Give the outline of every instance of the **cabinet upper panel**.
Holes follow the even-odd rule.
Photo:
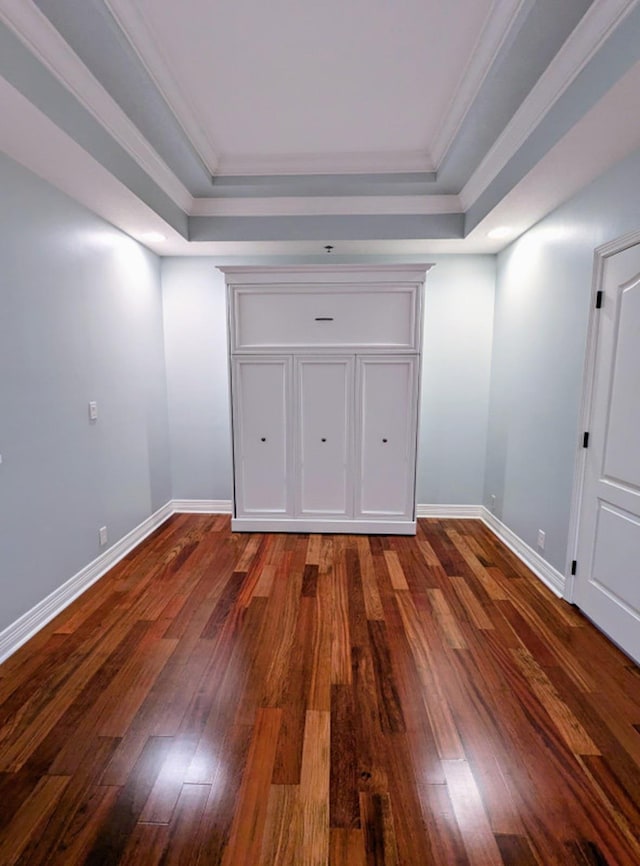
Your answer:
[[[366,285],[328,285],[230,286],[231,349],[233,353],[290,349],[316,351],[320,349],[365,349],[379,351],[419,351],[420,333],[420,305],[422,284],[394,285],[370,283]]]

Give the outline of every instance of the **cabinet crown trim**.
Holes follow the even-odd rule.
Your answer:
[[[227,284],[232,285],[277,283],[281,284],[301,282],[301,276],[305,283],[326,282],[346,283],[361,282],[370,282],[374,274],[379,282],[401,282],[420,283],[424,282],[428,271],[433,267],[434,263],[420,263],[418,264],[360,265],[321,265],[265,266],[258,265],[244,266],[218,266],[218,270],[225,274]]]

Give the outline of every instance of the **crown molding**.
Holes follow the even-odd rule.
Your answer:
[[[46,114],[0,75],[0,114],[11,119],[11,123],[0,123],[0,151],[108,222],[136,239],[148,231],[157,231],[177,242],[188,234],[187,214],[176,205],[170,204],[175,211],[173,218],[165,211],[159,213],[134,193],[68,133],[53,122]]]
[[[157,46],[157,41],[133,0],[104,0],[105,4],[178,122],[194,148],[212,176],[217,173],[219,158],[214,146],[197,119],[197,113],[190,100],[188,95],[178,84]]]
[[[324,153],[297,153],[266,155],[256,154],[220,155],[217,176],[307,175],[322,174],[371,174],[432,173],[434,169],[433,162],[428,154],[422,151],[391,151],[387,152],[351,152],[330,154]]]
[[[460,197],[463,209],[468,210],[525,142],[555,104],[626,16],[637,6],[640,0],[600,0],[591,6],[531,91],[475,171],[461,192]]]
[[[191,205],[193,199],[189,191],[173,173],[136,127],[47,19],[30,0],[0,0],[0,20],[10,28],[28,49],[77,100],[173,201],[179,207],[186,211]]]
[[[435,165],[439,168],[442,164],[480,90],[504,43],[520,13],[533,5],[534,0],[494,0],[483,29],[474,47],[468,62],[463,70],[458,87],[444,119],[440,125],[440,130],[432,149],[432,157]]]
[[[454,195],[434,195],[430,196],[355,196],[333,197],[326,196],[310,197],[223,198],[195,198],[190,212],[190,216],[304,216],[323,215],[418,214],[429,215],[447,213],[457,213],[461,211],[459,197]]]

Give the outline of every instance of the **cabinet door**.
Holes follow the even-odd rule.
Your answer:
[[[354,366],[352,357],[299,357],[296,362],[297,424],[297,513],[301,516],[350,516],[353,510],[351,476],[352,435],[351,430]]]
[[[385,358],[362,357],[358,359],[357,384],[358,437],[357,452],[358,476],[356,480],[356,516],[368,519],[382,519],[391,517],[412,519],[414,511],[416,428],[418,399],[417,386],[417,357]]]
[[[234,443],[235,506],[236,516],[292,515],[292,499],[290,488],[291,432],[290,405],[292,361],[290,357],[255,357],[244,359],[234,359],[232,371]]]

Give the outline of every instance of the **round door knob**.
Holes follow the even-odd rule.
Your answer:
[[[382,442],[386,444],[388,441],[388,439],[383,437]]]
[[[322,437],[321,440],[323,443],[327,441],[326,437]]]
[[[261,442],[266,442],[266,437],[261,437]]]

